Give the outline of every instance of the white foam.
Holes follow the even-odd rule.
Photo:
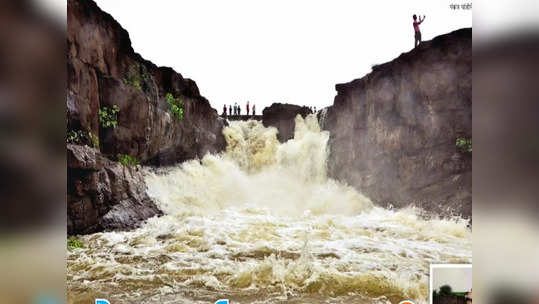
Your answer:
[[[297,116],[295,138],[281,145],[276,139],[277,129],[264,127],[257,121],[233,122],[223,131],[228,144],[226,152],[219,155],[207,155],[201,160],[190,161],[168,170],[166,174],[147,173],[148,192],[166,214],[162,217],[149,219],[140,229],[129,232],[102,233],[81,237],[88,247],[68,253],[69,299],[75,300],[84,296],[74,291],[80,286],[98,293],[106,289],[111,280],[117,283],[116,292],[123,296],[114,302],[135,301],[161,293],[164,299],[201,298],[211,299],[215,294],[243,297],[256,301],[269,302],[292,298],[321,302],[331,298],[335,303],[355,301],[390,302],[388,298],[411,297],[420,303],[426,301],[429,263],[471,262],[471,233],[462,219],[423,219],[418,209],[389,210],[373,206],[370,200],[352,188],[327,177],[328,133],[320,130],[315,116],[308,116],[305,120]],[[123,269],[121,277],[112,274],[119,269]],[[132,268],[117,268],[127,264]]]

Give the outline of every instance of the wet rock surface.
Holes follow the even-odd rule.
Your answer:
[[[94,134],[99,136],[101,152],[106,155],[126,154],[139,158],[143,163],[156,165],[169,164],[202,156],[208,152],[218,152],[224,149],[225,141],[221,131],[225,123],[200,93],[195,82],[167,67],[158,67],[143,58],[132,49],[128,33],[108,14],[100,10],[93,1],[69,0],[68,5],[68,83],[67,96],[68,130],[89,130]],[[104,128],[99,122],[98,111],[104,107],[110,108],[115,105],[119,107],[117,128]],[[166,98],[168,92],[183,102],[183,120],[178,119],[170,113]]]
[[[278,131],[277,137],[280,142],[285,142],[290,139],[294,137],[295,119],[296,115],[301,115],[304,119],[308,114],[312,113],[308,107],[295,105],[291,104],[273,103],[271,106],[264,109],[262,117],[263,125],[266,127],[272,126],[277,128],[279,132]]]
[[[347,83],[336,85],[337,94],[334,104],[319,114],[321,128],[330,131],[330,156],[328,163],[330,176],[350,184],[380,205],[401,207],[413,204],[438,214],[448,215],[454,213],[470,218],[472,211],[472,153],[456,146],[456,139],[461,138],[472,139],[472,28],[458,30],[422,43],[418,48],[401,55],[393,61],[373,67],[373,71],[364,77]]]
[[[161,212],[146,193],[146,186],[139,166],[125,166],[117,162],[112,161],[103,156],[97,149],[85,146],[67,144],[67,157],[68,167],[67,176],[68,180],[67,195],[68,204],[67,213],[68,222],[67,227],[68,234],[83,234],[106,230],[124,230],[136,227],[144,220],[156,215],[161,215]]]
[[[201,96],[196,83],[167,67],[158,67],[133,51],[128,33],[108,14],[100,9],[93,1],[69,0],[67,14],[68,21],[67,34],[67,131],[83,134],[77,144],[82,147],[69,146],[68,151],[72,160],[68,160],[68,188],[74,188],[77,181],[91,182],[98,181],[97,185],[82,185],[96,195],[68,195],[68,219],[73,233],[87,233],[101,230],[132,227],[141,219],[156,213],[154,207],[130,210],[142,204],[149,207],[148,198],[134,188],[144,189],[144,183],[138,174],[116,162],[119,153],[138,159],[142,164],[157,166],[169,165],[195,158],[201,158],[207,153],[216,153],[224,150],[226,143],[221,131],[226,123],[210,105],[207,99]],[[99,109],[118,107],[116,127],[106,126],[99,121]],[[173,115],[167,102],[167,93],[182,102],[183,119],[179,119]],[[132,189],[133,193],[121,196],[121,189],[111,190],[107,199],[101,198],[106,193],[95,187],[114,188],[115,185]],[[95,147],[89,150],[84,145]]]

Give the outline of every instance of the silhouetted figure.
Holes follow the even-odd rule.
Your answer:
[[[226,116],[227,116],[227,110],[226,103],[223,107],[223,115]]]
[[[252,112],[253,116],[256,115],[256,106],[254,103],[252,107]]]
[[[229,105],[229,115],[232,115],[232,107],[233,106]]]
[[[249,101],[247,101],[246,106],[246,114],[249,115]]]
[[[425,17],[425,15],[424,14],[423,18],[419,17],[419,21],[417,21],[417,17],[414,13],[413,18],[413,25],[415,33],[415,37],[414,48],[418,46],[421,42],[422,41],[421,34],[419,27],[420,24],[424,21]]]
[[[238,115],[241,115],[241,108],[242,107],[238,106]]]
[[[314,108],[314,109],[315,114],[317,110],[316,109],[316,105]]]

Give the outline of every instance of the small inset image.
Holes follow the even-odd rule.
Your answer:
[[[430,269],[430,304],[472,304],[472,264],[431,264]]]

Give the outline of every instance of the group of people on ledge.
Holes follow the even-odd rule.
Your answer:
[[[226,115],[235,116],[241,115],[241,106],[239,106],[236,102],[233,106],[229,105],[227,109],[226,103],[223,107],[223,116],[228,116]],[[256,106],[254,103],[251,108],[248,100],[245,106],[246,112],[245,116],[246,115],[256,115]]]
[[[418,46],[422,41],[421,33],[419,27],[419,25],[426,19],[424,14],[422,19],[420,15],[419,19],[418,21],[417,15],[413,14],[413,26],[415,34],[414,37],[414,48]],[[233,106],[229,105],[227,109],[226,103],[223,107],[223,111],[222,115],[225,116],[229,115],[232,116],[237,116],[241,115],[241,107],[236,103],[235,102]],[[252,108],[250,108],[249,102],[248,100],[245,106],[246,111],[246,115],[256,115],[256,108],[254,103],[252,106]],[[312,113],[316,113],[316,107],[309,106],[309,108]],[[251,113],[250,112],[251,109]]]

